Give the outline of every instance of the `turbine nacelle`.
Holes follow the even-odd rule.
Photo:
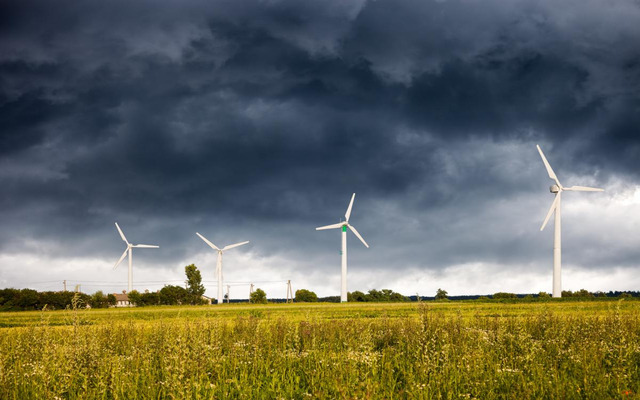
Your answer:
[[[557,185],[551,185],[550,188],[550,192],[553,193],[558,193],[563,189]]]

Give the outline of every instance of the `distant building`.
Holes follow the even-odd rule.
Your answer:
[[[123,293],[113,293],[116,298],[116,302],[115,307],[130,307],[134,306],[130,303],[127,293],[123,289]]]
[[[213,298],[208,297],[204,295],[201,296],[202,298],[206,303],[207,304],[211,305],[213,301]]]

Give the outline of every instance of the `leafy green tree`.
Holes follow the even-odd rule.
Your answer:
[[[180,286],[170,285],[165,285],[160,291],[160,303],[164,305],[175,305],[188,304],[191,296],[186,289]]]
[[[547,293],[542,291],[538,293],[538,298],[541,299],[549,299],[552,297]]]
[[[109,306],[115,306],[117,302],[115,295],[110,293],[110,294],[107,295],[107,299]]]
[[[435,300],[446,300],[448,295],[447,291],[440,288],[439,288],[436,293]]]
[[[366,294],[360,291],[356,291],[348,293],[348,301],[353,302],[402,302],[409,301],[409,298],[399,293],[393,291],[389,289],[384,289],[380,290],[372,289]]]
[[[97,291],[92,295],[90,300],[89,303],[92,308],[106,308],[109,306],[107,297],[104,295],[102,291]]]
[[[592,293],[591,293],[585,289],[580,289],[582,290],[577,291],[574,293],[574,297],[583,298],[592,298],[594,297]]]
[[[160,294],[156,292],[146,292],[141,294],[141,300],[142,304],[146,306],[153,305],[160,305],[161,301]]]
[[[258,288],[250,295],[250,302],[256,304],[266,304],[267,302],[267,298],[266,294],[262,289]]]
[[[317,302],[318,298],[316,294],[312,291],[305,289],[300,289],[295,291],[295,302]]]
[[[401,294],[396,292],[390,291],[392,293],[389,293],[389,301],[392,302],[406,302],[411,300],[407,297]]]
[[[27,310],[28,309],[38,309],[39,302],[38,295],[38,291],[31,289],[21,289],[19,299],[17,305],[23,309]]]
[[[192,264],[185,267],[185,272],[187,279],[186,281],[187,289],[186,289],[189,294],[191,298],[190,303],[193,304],[202,304],[203,302],[202,296],[205,292],[205,288],[202,282],[202,277],[200,272],[194,264]]]
[[[364,293],[360,291],[355,291],[353,292],[349,292],[347,298],[348,296],[348,301],[353,302],[366,302],[367,300],[367,295]]]
[[[141,295],[137,290],[132,290],[132,291],[128,293],[128,298],[130,303],[136,306],[142,306]]]
[[[498,292],[493,295],[493,299],[517,299],[517,295],[513,293],[503,292]]]

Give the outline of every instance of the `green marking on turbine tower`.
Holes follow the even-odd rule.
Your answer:
[[[342,226],[342,231],[345,232],[347,231],[347,226],[345,225]]]

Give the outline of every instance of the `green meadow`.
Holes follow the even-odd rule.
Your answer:
[[[18,312],[0,312],[0,399],[385,399],[595,399],[640,398],[640,301],[609,299],[604,301],[494,302],[456,302],[386,303],[228,305]]]

